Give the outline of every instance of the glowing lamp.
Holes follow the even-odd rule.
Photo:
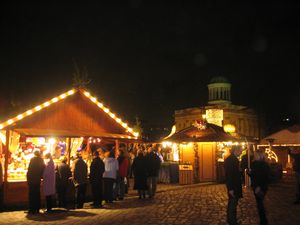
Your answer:
[[[50,105],[50,103],[49,102],[45,102],[44,105],[46,107]]]
[[[66,93],[69,95],[71,95],[75,93],[75,91],[73,90],[71,90]]]
[[[234,133],[236,130],[235,126],[231,124],[226,124],[226,126],[225,124],[223,128],[225,132],[230,133]]]
[[[56,97],[51,100],[53,103],[54,103],[58,101],[58,98]]]
[[[42,107],[40,106],[36,106],[35,109],[37,111],[41,110]]]
[[[6,122],[9,124],[9,125],[13,123],[13,120],[11,119]]]
[[[28,110],[26,113],[27,115],[31,115],[33,113],[32,110]]]
[[[68,95],[64,94],[61,94],[59,97],[62,99],[63,99]]]
[[[85,96],[89,97],[90,95],[90,93],[85,91],[85,93],[84,91]]]
[[[23,118],[23,115],[21,114],[17,116],[17,119],[20,120]]]

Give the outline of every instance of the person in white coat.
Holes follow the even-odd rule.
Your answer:
[[[52,158],[50,153],[47,153],[45,156],[45,168],[43,174],[43,192],[45,196],[46,200],[46,208],[47,208],[46,212],[48,212],[48,213],[52,211],[52,196],[56,193],[55,174],[55,166]]]
[[[104,198],[107,204],[108,203],[112,203],[113,201],[113,187],[115,182],[116,182],[118,170],[119,170],[118,160],[115,157],[115,152],[112,150],[108,152],[107,151],[106,156],[103,161],[105,166],[105,170],[103,174],[104,194]]]

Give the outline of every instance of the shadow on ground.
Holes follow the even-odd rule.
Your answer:
[[[76,211],[62,210],[56,209],[58,210],[53,210],[53,212],[49,213],[30,214],[26,215],[27,219],[35,221],[50,221],[63,220],[68,217],[88,217],[98,215],[96,214],[84,211]]]

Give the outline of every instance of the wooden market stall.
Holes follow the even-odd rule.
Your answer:
[[[138,140],[138,133],[136,133],[123,121],[87,91],[79,88],[70,90],[45,102],[0,123],[0,133],[1,137],[0,146],[2,165],[4,165],[4,206],[13,205],[26,204],[28,197],[27,193],[26,174],[29,161],[32,156],[34,149],[38,148],[43,152],[47,151],[52,153],[57,159],[63,155],[67,157],[69,162],[71,161],[71,156],[80,149],[84,140],[95,140],[99,142],[113,143],[117,150],[120,142],[133,142]]]
[[[220,176],[224,176],[220,172],[219,164],[218,163],[223,161],[226,154],[227,154],[228,148],[234,141],[238,141],[233,136],[223,131],[223,128],[216,125],[201,121],[196,121],[193,125],[168,136],[164,141],[172,143],[174,150],[178,149],[179,169],[179,183],[188,184],[198,182],[216,181],[220,179]]]
[[[284,171],[290,171],[291,167],[292,167],[291,160],[288,154],[288,149],[293,149],[293,153],[294,152],[300,153],[300,125],[294,125],[283,129],[282,129],[269,135],[261,140],[260,141],[258,147],[259,148],[263,148],[267,152],[270,159],[282,165]]]

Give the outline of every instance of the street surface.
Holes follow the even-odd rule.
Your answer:
[[[157,194],[154,199],[149,199],[139,200],[136,195],[135,191],[130,190],[127,197],[122,201],[118,201],[112,204],[106,204],[102,209],[91,209],[90,203],[86,203],[84,209],[67,211],[60,209],[55,209],[55,212],[48,214],[28,215],[22,211],[13,211],[0,213],[0,225],[13,224],[13,225],[22,224],[26,224],[30,225],[41,224],[70,224],[74,225],[101,224],[147,225],[168,224],[187,224],[191,225],[208,224],[226,224],[226,211],[227,199],[226,188],[224,184],[198,184],[185,186],[175,185],[159,184]],[[300,205],[293,205],[295,191],[292,176],[284,179],[281,182],[271,185],[265,201],[269,221],[270,225],[300,225]],[[239,202],[238,211],[238,219],[240,224],[251,224],[255,225],[259,224],[254,197],[250,188],[244,188],[244,198]]]

